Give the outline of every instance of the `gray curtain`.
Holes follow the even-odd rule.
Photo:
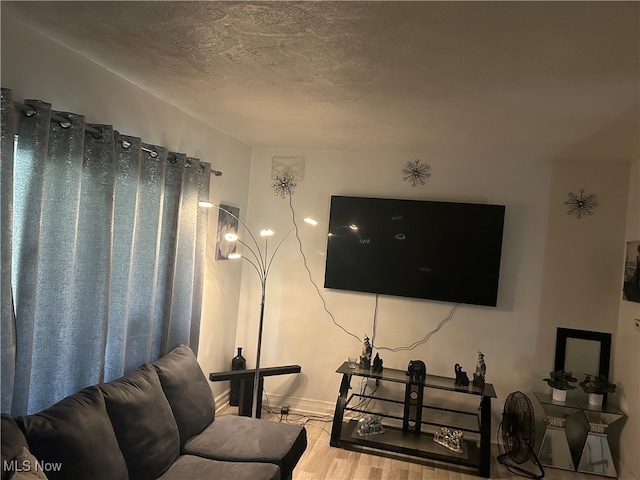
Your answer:
[[[52,111],[50,104],[35,100],[24,101],[36,111],[31,116],[15,110],[10,91],[2,91],[2,410],[16,415],[36,412],[85,386],[116,378],[144,363],[157,358],[182,343],[197,351],[206,235],[206,209],[198,207],[198,199],[208,197],[210,165],[159,146],[144,144],[139,138],[123,135],[106,124],[88,126],[102,133],[88,132],[83,116]],[[69,121],[52,121],[52,115]]]

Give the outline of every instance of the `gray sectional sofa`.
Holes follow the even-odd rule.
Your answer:
[[[85,388],[39,413],[18,417],[2,414],[2,480],[12,478],[43,478],[24,476],[30,466],[43,472],[48,479],[135,480],[160,479],[175,480],[274,480],[289,479],[307,444],[306,432],[303,426],[237,416],[215,416],[215,404],[209,385],[191,350],[185,346],[180,346],[157,361],[144,365],[127,375],[111,382]]]

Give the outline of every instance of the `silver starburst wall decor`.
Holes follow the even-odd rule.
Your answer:
[[[272,185],[275,195],[279,195],[284,199],[286,195],[291,195],[295,192],[293,190],[296,185],[293,181],[293,176],[286,172],[282,173],[274,177],[275,181]]]
[[[568,193],[569,199],[563,203],[569,207],[567,214],[570,215],[576,215],[578,219],[581,219],[584,214],[588,215],[592,215],[593,213],[592,209],[599,204],[595,201],[595,195],[593,194],[584,195],[584,189],[579,189],[579,196],[573,193]]]
[[[421,185],[425,185],[425,179],[431,176],[431,173],[429,173],[430,167],[429,165],[421,163],[417,158],[414,162],[407,162],[407,166],[401,170],[404,175],[403,180],[405,181],[409,181],[412,183],[412,187],[416,187],[420,183]]]

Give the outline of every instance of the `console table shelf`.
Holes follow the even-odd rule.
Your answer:
[[[492,385],[487,383],[482,388],[471,385],[465,387],[453,385],[456,379],[428,374],[423,381],[411,381],[403,370],[385,368],[381,374],[373,374],[369,369],[349,368],[346,362],[335,371],[343,375],[334,415],[330,446],[345,448],[366,447],[370,449],[398,453],[422,459],[428,459],[477,469],[481,477],[490,477],[491,398],[495,398],[496,394]],[[371,397],[357,393],[348,395],[352,376],[373,378],[382,381],[405,384],[404,400],[380,397]],[[343,424],[344,411],[378,415],[387,420],[401,422],[402,426],[384,424],[384,433],[362,436],[357,433],[357,419]],[[430,398],[430,390],[436,390],[474,396],[479,400],[468,410],[453,409],[429,399],[429,403],[424,402],[425,396]],[[464,431],[462,453],[455,453],[433,441],[433,432],[439,426]],[[404,406],[402,416],[351,405],[352,401],[360,401],[364,398]],[[439,400],[446,403],[451,397]]]
[[[426,433],[405,432],[400,428],[384,426],[384,433],[360,437],[356,432],[357,420],[351,420],[343,426],[340,439],[342,446],[350,445],[366,447],[423,458],[441,461],[478,469],[480,462],[480,450],[475,442],[464,440],[463,453],[457,454],[446,449],[433,441],[433,435]]]

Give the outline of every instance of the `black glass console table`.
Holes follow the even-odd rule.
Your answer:
[[[428,374],[423,381],[410,381],[404,370],[385,368],[381,374],[374,374],[368,369],[357,367],[351,369],[345,361],[336,371],[342,378],[334,416],[330,443],[332,447],[351,448],[365,447],[369,450],[398,453],[422,459],[428,459],[476,469],[481,476],[490,478],[491,418],[491,398],[497,398],[492,384],[487,383],[482,387],[453,385],[456,379]],[[355,393],[349,395],[352,377],[363,377],[404,385],[404,399],[365,396],[379,402],[401,405],[403,412],[401,416],[380,411],[365,409],[361,406],[363,394]],[[358,421],[354,419],[344,424],[345,412],[379,415],[383,419],[384,433],[361,436],[357,434]],[[458,430],[463,436],[461,452],[457,453],[434,441],[434,431],[440,428]],[[465,409],[454,408],[456,394],[462,395],[471,408]],[[398,425],[392,426],[385,424],[387,420]]]

